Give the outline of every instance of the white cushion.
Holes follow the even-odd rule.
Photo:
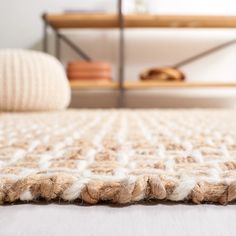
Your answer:
[[[59,61],[53,57],[44,53],[34,51],[17,49],[4,49],[0,51],[0,111],[39,111],[58,110],[66,108],[70,102],[71,93],[69,84],[63,68]]]

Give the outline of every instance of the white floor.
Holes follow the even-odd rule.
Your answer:
[[[20,204],[18,205],[0,206],[0,236],[7,236],[79,236],[107,236],[105,235],[114,236],[168,236],[172,235],[177,236],[232,236],[236,234],[236,205],[223,206],[209,205],[184,205],[180,204],[174,205],[133,205],[124,207],[98,206],[60,205],[55,204],[43,205]]]
[[[134,90],[125,91],[123,103],[125,108],[197,108],[236,108],[236,89],[231,89],[226,89],[164,89],[156,90],[158,89],[142,90]],[[76,108],[111,108],[117,107],[119,100],[118,92],[111,90],[74,90],[72,94],[72,100],[71,107]]]

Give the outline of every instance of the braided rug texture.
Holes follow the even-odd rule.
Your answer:
[[[178,201],[191,201],[195,203],[211,202],[225,204],[236,200],[236,111],[224,110],[79,110],[70,110],[61,112],[41,113],[0,113],[0,200],[1,204],[18,200],[29,201],[38,199],[74,201],[81,200],[90,204],[95,204],[102,200],[120,204],[134,203],[143,200],[152,199]]]

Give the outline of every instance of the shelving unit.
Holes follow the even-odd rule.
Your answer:
[[[236,83],[218,83],[176,82],[134,81],[124,80],[125,61],[124,54],[125,49],[124,28],[159,28],[163,27],[182,28],[236,28],[236,16],[205,16],[155,15],[123,15],[122,10],[122,0],[118,0],[118,14],[44,14],[43,17],[45,23],[44,32],[44,51],[47,51],[48,46],[47,31],[49,25],[54,31],[56,36],[55,41],[56,56],[60,59],[61,40],[62,40],[78,53],[83,59],[88,61],[92,60],[76,43],[76,45],[72,42],[64,35],[60,33],[60,29],[82,29],[89,28],[100,29],[98,28],[108,29],[117,28],[119,31],[119,78],[118,82],[95,82],[81,81],[71,82],[71,87],[74,89],[116,89],[120,91],[120,101],[119,106],[122,106],[123,96],[125,90],[161,88],[223,88],[221,87],[229,88],[236,87]]]

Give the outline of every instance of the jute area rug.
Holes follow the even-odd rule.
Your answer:
[[[18,201],[30,201],[40,199],[50,200],[81,201],[91,204],[95,204],[101,201],[108,201],[113,203],[124,204],[152,199],[166,201],[187,201],[197,203],[211,202],[224,204],[236,200],[236,111],[224,110],[68,110],[68,111],[48,113],[0,113],[0,200],[1,204]]]

